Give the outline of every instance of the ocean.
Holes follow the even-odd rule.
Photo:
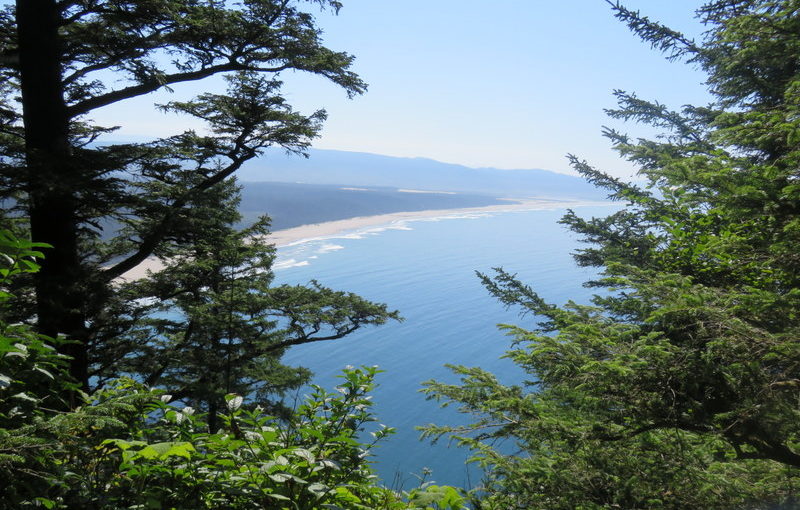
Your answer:
[[[346,365],[378,365],[384,372],[378,376],[374,410],[380,422],[398,430],[379,446],[374,459],[378,474],[386,485],[406,489],[416,486],[426,470],[426,481],[465,487],[478,486],[481,474],[477,466],[465,464],[471,452],[449,444],[445,438],[435,445],[421,440],[415,427],[430,423],[445,424],[467,423],[469,419],[451,407],[442,410],[435,401],[427,401],[420,391],[422,380],[457,381],[444,364],[479,366],[496,374],[502,383],[515,384],[526,378],[524,373],[503,356],[511,341],[496,325],[502,323],[534,326],[536,319],[506,308],[491,297],[478,280],[475,271],[488,272],[497,266],[517,275],[551,303],[562,304],[569,300],[588,304],[592,291],[581,284],[594,276],[594,270],[576,266],[570,254],[582,246],[576,236],[557,223],[566,210],[560,209],[450,215],[402,222],[300,242],[279,249],[274,269],[277,283],[306,283],[313,278],[328,287],[352,292],[400,311],[405,321],[361,330],[341,340],[296,346],[282,359],[285,364],[309,367],[315,374],[313,382],[330,390],[338,384],[336,376]],[[613,209],[594,205],[574,209],[583,217],[606,216]]]

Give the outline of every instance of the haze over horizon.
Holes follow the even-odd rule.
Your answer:
[[[419,157],[476,168],[523,169],[536,168],[571,174],[565,155],[573,153],[615,176],[630,177],[634,167],[620,160],[600,133],[603,125],[615,127],[634,136],[652,136],[653,130],[610,120],[602,110],[614,107],[613,89],[623,89],[678,109],[685,104],[706,104],[709,99],[701,72],[681,62],[669,63],[614,18],[605,0],[574,0],[556,5],[525,0],[499,0],[490,6],[476,0],[411,0],[400,3],[348,0],[338,17],[326,12],[315,14],[329,46],[355,55],[354,69],[371,85],[367,93],[350,101],[337,87],[318,77],[287,73],[281,76],[288,101],[305,113],[324,108],[330,114],[316,148],[404,157]],[[111,136],[134,139],[170,135],[180,130],[199,127],[182,117],[156,112],[152,105],[222,88],[221,79],[177,86],[173,94],[162,92],[98,110],[94,118],[102,125],[126,124]],[[628,0],[625,5],[696,38],[703,29],[693,18],[693,11],[702,3],[698,0],[677,0],[667,3]]]
[[[447,163],[424,157],[397,157],[361,152],[311,148],[308,158],[286,155],[278,149],[270,149],[262,156],[246,163],[236,174],[240,182],[273,182],[406,188],[434,191],[464,192],[512,197],[533,196],[545,197],[597,198],[606,194],[581,178],[543,169],[500,169],[488,167],[475,168],[457,164]]]

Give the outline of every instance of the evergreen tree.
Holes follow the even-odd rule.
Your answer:
[[[508,327],[518,343],[509,355],[533,377],[526,387],[507,387],[482,370],[455,367],[463,378],[462,386],[429,382],[426,390],[432,397],[455,401],[481,417],[473,428],[482,434],[465,438],[490,468],[488,508],[701,508],[762,507],[774,502],[793,502],[800,457],[798,410],[800,371],[798,263],[800,127],[800,4],[795,0],[710,1],[696,13],[709,28],[699,43],[614,3],[615,14],[637,34],[673,59],[685,59],[707,71],[714,104],[677,110],[618,91],[619,108],[609,112],[612,117],[643,122],[664,129],[663,138],[637,141],[610,129],[606,133],[622,156],[637,164],[647,183],[642,187],[614,179],[572,156],[573,167],[627,206],[606,218],[583,219],[571,211],[562,221],[592,245],[576,254],[577,263],[602,269],[602,276],[590,285],[610,289],[591,306],[553,306],[506,271],[482,279],[491,292],[505,303],[535,314],[542,320],[535,329]],[[512,437],[527,454],[520,457],[501,455],[485,439]],[[432,426],[430,434],[454,433],[469,437],[468,430]]]
[[[290,346],[342,338],[362,326],[381,324],[390,319],[399,319],[397,312],[389,312],[385,306],[371,303],[353,294],[331,290],[314,282],[306,286],[272,285],[274,275],[271,270],[275,249],[264,242],[268,237],[268,218],[263,218],[249,228],[237,229],[232,225],[241,219],[237,211],[239,189],[227,184],[228,200],[215,206],[230,213],[225,220],[217,216],[217,224],[207,223],[202,237],[168,260],[165,268],[148,279],[127,283],[120,290],[120,315],[127,315],[132,326],[129,331],[109,335],[95,354],[98,365],[108,360],[102,371],[103,378],[133,376],[150,386],[164,388],[173,398],[207,413],[210,430],[216,431],[218,411],[225,407],[225,396],[234,393],[246,396],[250,405],[259,405],[274,412],[282,411],[275,398],[309,381],[310,373],[307,369],[282,365],[278,360]],[[133,308],[130,301],[142,295],[155,297]]]
[[[70,374],[85,387],[109,360],[91,360],[110,332],[121,333],[126,325],[117,321],[108,306],[117,300],[113,281],[152,255],[168,258],[201,237],[205,220],[198,210],[213,211],[217,186],[268,145],[301,154],[318,131],[325,115],[322,110],[308,115],[297,113],[282,99],[277,73],[288,70],[311,72],[340,85],[349,96],[364,92],[365,84],[349,69],[353,57],[324,47],[312,15],[301,8],[305,4],[338,11],[339,1],[249,0],[234,4],[225,1],[173,0],[122,1],[114,0],[22,0],[0,11],[0,169],[3,197],[11,197],[22,215],[28,219],[33,241],[51,244],[33,286],[35,306],[24,318],[36,317],[40,333],[53,337],[61,333],[76,341],[62,348],[72,358]],[[162,109],[201,119],[208,125],[208,136],[190,131],[148,143],[113,145],[99,143],[113,129],[92,124],[91,115],[98,108],[215,75],[227,76],[229,89],[226,94],[205,93],[193,100],[162,105]]]

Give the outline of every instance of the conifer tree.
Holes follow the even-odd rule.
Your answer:
[[[225,1],[173,0],[21,0],[0,10],[0,172],[3,194],[28,219],[32,240],[49,244],[33,286],[35,307],[26,317],[36,319],[40,333],[53,337],[60,333],[76,341],[62,347],[72,360],[70,373],[84,388],[107,360],[93,366],[92,356],[105,342],[107,332],[122,333],[126,325],[116,321],[109,308],[118,290],[112,282],[150,256],[169,257],[201,236],[206,219],[198,211],[213,212],[215,187],[270,145],[301,154],[319,130],[325,112],[297,113],[283,100],[277,75],[284,70],[314,73],[342,87],[349,96],[362,93],[366,86],[350,69],[352,56],[326,48],[307,5],[338,11],[342,4],[334,0],[295,1],[275,0],[249,0],[234,4]],[[227,76],[229,89],[225,94],[205,93],[193,100],[161,105],[162,109],[205,121],[208,133],[189,131],[147,143],[109,145],[102,138],[114,128],[95,125],[90,118],[98,108],[217,75]]]
[[[235,228],[241,219],[237,211],[239,189],[227,183],[219,193],[228,198],[214,206],[227,213],[206,224],[202,237],[168,260],[165,267],[150,278],[127,283],[120,290],[119,316],[128,316],[132,326],[128,331],[111,334],[97,349],[95,366],[107,362],[96,376],[106,379],[123,375],[132,376],[150,386],[162,388],[172,395],[172,399],[206,412],[210,431],[216,431],[218,411],[224,410],[225,396],[233,393],[247,397],[249,406],[259,405],[278,415],[283,411],[276,399],[308,381],[311,374],[306,368],[284,366],[279,358],[293,345],[340,339],[362,326],[383,324],[390,319],[398,319],[398,313],[349,293],[335,291],[312,282],[308,285],[273,285],[272,265],[275,255],[275,248],[268,244],[268,220],[266,216],[247,228]],[[134,306],[130,302],[143,295],[155,298]]]
[[[508,327],[518,341],[510,356],[532,376],[528,387],[508,387],[480,369],[456,368],[465,381],[461,386],[429,382],[426,390],[433,397],[456,401],[480,417],[474,428],[482,433],[465,439],[491,469],[488,508],[611,508],[727,508],[793,501],[800,458],[798,410],[800,371],[798,264],[800,184],[800,3],[795,0],[710,1],[696,13],[709,30],[697,42],[618,4],[612,4],[616,16],[669,59],[683,59],[706,70],[714,103],[704,107],[686,106],[680,112],[621,91],[616,93],[620,107],[609,112],[612,117],[643,122],[663,129],[664,136],[655,140],[633,139],[611,129],[605,132],[621,155],[638,166],[646,185],[624,183],[571,156],[575,168],[626,206],[608,217],[585,219],[570,211],[562,221],[591,245],[576,254],[577,263],[603,270],[593,286],[609,289],[590,306],[556,306],[541,299],[534,290],[504,270],[482,280],[497,298],[540,317],[538,328]],[[527,455],[506,457],[481,440],[493,437],[513,438]],[[433,426],[428,432],[469,435],[467,430]]]

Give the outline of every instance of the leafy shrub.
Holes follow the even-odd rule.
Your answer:
[[[462,509],[464,500],[453,487],[422,486],[402,495],[381,486],[371,467],[370,454],[378,442],[392,434],[393,429],[375,423],[370,395],[378,367],[345,368],[335,393],[313,385],[311,395],[286,419],[268,416],[260,407],[248,405],[244,396],[231,394],[226,397],[227,409],[220,416],[218,431],[208,432],[206,416],[188,407],[169,405],[170,396],[129,379],[118,379],[92,395],[81,394],[67,375],[68,360],[51,346],[57,341],[37,334],[30,325],[0,323],[0,481],[0,508],[70,508],[93,509],[207,508],[354,509]],[[0,229],[0,287],[4,290],[16,275],[38,270],[36,246]],[[84,400],[82,405],[70,411],[59,398],[67,388]],[[13,296],[2,289],[0,304],[4,304]],[[365,442],[360,438],[370,427],[371,441]]]

